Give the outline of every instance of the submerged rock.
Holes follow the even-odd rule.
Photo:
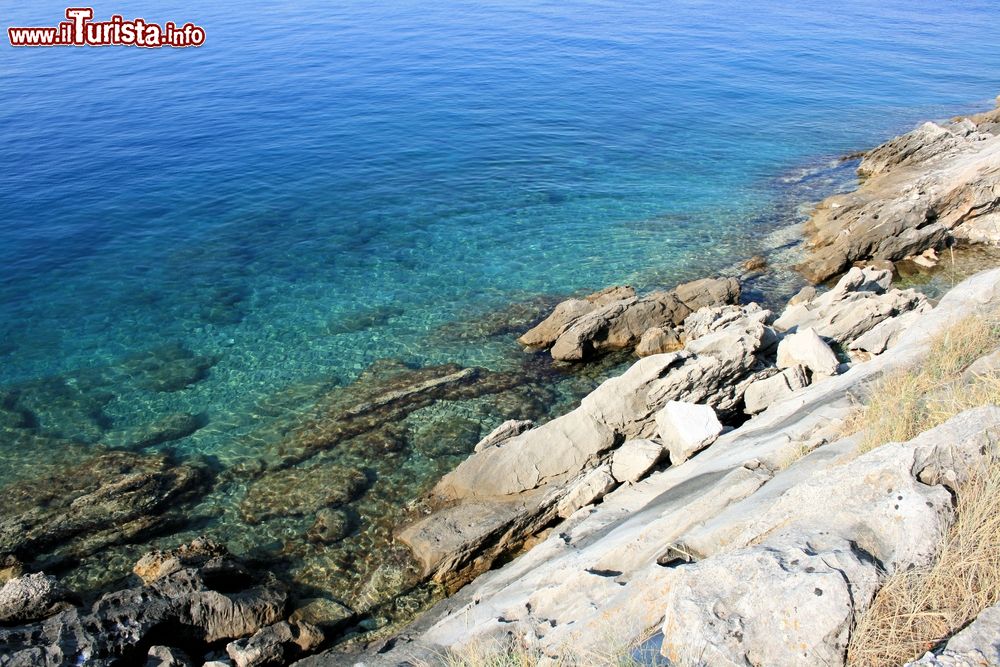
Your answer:
[[[326,544],[337,542],[347,536],[352,530],[352,520],[343,510],[325,508],[317,511],[315,521],[306,536],[309,541]]]
[[[154,392],[174,392],[182,390],[204,379],[210,370],[218,361],[216,357],[208,355],[198,355],[180,344],[166,345],[146,353],[130,356],[121,365],[121,369],[132,377],[139,386]]]
[[[188,463],[178,464],[161,455],[147,456],[122,451],[109,451],[43,479],[11,485],[4,489],[8,501],[0,510],[0,555],[14,554],[24,559],[38,559],[49,553],[79,557],[93,553],[108,545],[131,541],[142,535],[151,533],[181,519],[184,506],[204,492],[210,479],[205,467]]]
[[[316,464],[308,466],[299,466],[266,473],[254,481],[250,486],[240,508],[241,514],[247,522],[256,523],[275,516],[302,515],[313,514],[325,508],[337,507],[353,500],[367,488],[369,480],[363,471],[345,466]]]
[[[203,427],[205,421],[204,417],[188,413],[176,413],[168,415],[150,423],[127,429],[107,433],[101,440],[107,445],[131,448],[140,448],[151,447],[183,438],[191,435]]]

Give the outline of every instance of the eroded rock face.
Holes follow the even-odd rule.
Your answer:
[[[1000,431],[1000,409],[992,406],[968,411],[906,443],[890,443],[792,485],[763,506],[727,544],[736,550],[722,548],[695,564],[678,566],[668,575],[663,654],[677,661],[702,655],[709,664],[738,665],[842,664],[854,616],[864,611],[879,587],[879,568],[889,573],[930,564],[954,515],[948,485],[959,484],[997,449],[997,436]],[[774,634],[774,621],[783,619],[781,634]]]
[[[496,446],[507,440],[533,428],[534,424],[531,420],[507,420],[501,424],[475,445],[474,451],[477,452],[492,446]]]
[[[616,286],[599,291],[580,299],[571,299],[561,302],[546,319],[521,336],[517,341],[521,344],[528,347],[548,347],[552,345],[566,326],[586,314],[610,303],[635,297],[635,290],[630,286]]]
[[[562,417],[480,449],[440,480],[427,500],[431,512],[408,526],[397,535],[423,566],[424,575],[453,586],[485,568],[500,554],[511,550],[557,516],[568,516],[583,506],[596,501],[620,482],[611,471],[612,453],[627,440],[648,439],[657,431],[655,416],[669,401],[686,401],[733,411],[742,402],[742,390],[755,376],[758,353],[775,335],[755,314],[731,321],[728,327],[712,331],[690,343],[685,350],[642,358],[621,376],[609,379],[581,401],[580,406]],[[621,475],[628,480],[641,473],[631,468]]]
[[[843,621],[864,605],[873,563],[894,570],[928,562],[952,517],[951,485],[963,480],[969,465],[995,450],[1000,439],[1000,408],[982,408],[965,414],[911,442],[888,445],[858,456],[856,438],[839,439],[841,421],[853,412],[851,396],[877,377],[920,362],[928,340],[953,322],[973,312],[991,312],[1000,301],[1000,269],[964,281],[912,327],[890,352],[802,390],[797,400],[780,401],[682,465],[658,471],[635,485],[620,485],[599,502],[576,513],[525,554],[484,576],[422,618],[403,642],[375,658],[374,664],[392,664],[413,655],[439,656],[444,649],[524,632],[550,657],[562,656],[567,645],[594,652],[607,646],[609,630],[624,644],[645,638],[648,629],[674,613],[663,603],[684,577],[694,597],[712,588],[720,558],[740,554],[718,577],[737,569],[749,585],[699,606],[678,599],[676,610],[687,619],[683,632],[667,633],[675,654],[699,656],[707,643],[723,655],[709,664],[826,664],[818,656],[832,656],[831,664],[842,664]],[[738,622],[742,609],[755,595],[750,642],[723,632]],[[800,616],[823,637],[799,637],[795,621]],[[776,618],[780,632],[763,633],[757,621]],[[826,575],[834,589],[808,584],[816,573]],[[858,606],[823,609],[827,596]],[[786,638],[801,638],[806,647],[789,647]],[[798,553],[822,563],[796,563]],[[785,605],[782,586],[794,587],[787,598],[792,609]],[[783,613],[794,613],[787,624],[779,624]],[[843,599],[844,590],[856,595],[856,602]],[[816,660],[801,658],[800,648]]]
[[[637,356],[644,357],[674,351],[681,348],[683,346],[675,330],[669,327],[653,327],[646,330],[642,335],[636,347],[635,352]]]
[[[869,152],[862,161],[857,172],[867,180],[857,191],[828,198],[820,205],[807,226],[811,247],[810,257],[798,267],[812,281],[821,282],[849,268],[852,262],[869,259],[899,260],[939,246],[953,234],[972,239],[988,230],[1000,207],[1000,132],[996,123],[998,111],[942,125],[928,123]]]
[[[631,288],[613,288],[590,296],[582,300],[576,299],[562,302],[549,317],[518,340],[529,347],[551,348],[552,358],[562,361],[581,361],[605,351],[635,347],[648,330],[656,328],[663,330],[660,340],[654,341],[652,333],[643,349],[649,351],[655,342],[666,344],[675,328],[679,326],[690,313],[704,306],[732,303],[739,299],[740,289],[739,282],[733,278],[710,278],[683,284],[668,292],[655,292],[639,298]]]
[[[0,623],[22,623],[45,618],[71,606],[67,600],[68,594],[54,577],[39,573],[35,573],[8,580],[0,589]]]
[[[11,664],[67,664],[110,665],[122,660],[138,660],[147,637],[153,631],[171,633],[175,641],[207,644],[249,636],[266,626],[278,622],[285,615],[286,591],[271,574],[254,574],[226,554],[209,558],[198,566],[175,569],[155,579],[148,585],[105,594],[89,608],[73,608],[62,611],[38,623],[0,629],[0,641]],[[188,554],[200,550],[189,546]]]

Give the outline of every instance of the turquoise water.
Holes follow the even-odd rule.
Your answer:
[[[380,569],[396,512],[500,419],[526,414],[541,419],[566,407],[612,366],[584,375],[550,368],[521,354],[512,339],[540,310],[565,294],[626,282],[648,289],[707,274],[767,248],[769,233],[796,220],[795,205],[849,182],[849,168],[826,168],[841,154],[872,145],[917,122],[987,107],[1000,89],[996,3],[864,2],[829,3],[675,2],[320,3],[310,0],[291,7],[276,3],[124,2],[94,7],[99,18],[113,13],[205,26],[207,45],[185,50],[0,48],[0,404],[10,415],[0,422],[1,481],[28,480],[106,445],[209,460],[217,479],[191,512],[199,519],[156,537],[165,545],[199,531],[216,534],[235,550],[285,562],[290,577],[359,604],[360,588]],[[352,506],[354,532],[335,546],[305,546],[301,538],[314,517],[300,512],[247,527],[240,511],[253,461],[266,468],[298,420],[326,420],[319,406],[383,358],[419,367],[448,362],[526,377],[510,404],[491,396],[459,398],[404,414],[395,452],[328,442],[316,461],[365,469],[374,482]],[[119,557],[86,555],[62,566],[81,588],[104,586],[142,546],[125,544]],[[4,25],[55,25],[65,4],[18,0],[4,4]],[[198,427],[187,436],[139,446],[128,433],[178,413]]]

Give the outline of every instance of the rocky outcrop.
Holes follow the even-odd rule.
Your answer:
[[[616,481],[624,483],[635,483],[644,477],[662,458],[665,452],[663,445],[653,440],[645,439],[627,441],[615,451],[612,457],[611,474]]]
[[[848,346],[884,322],[910,312],[924,313],[931,307],[925,296],[913,290],[888,289],[893,275],[887,270],[853,268],[829,291],[807,300],[802,300],[790,306],[772,324],[778,331],[791,333],[810,328],[825,339]],[[901,332],[898,328],[894,336],[890,328],[877,335],[895,340]],[[902,323],[897,321],[894,325],[886,325],[900,327]]]
[[[859,456],[857,438],[840,438],[841,422],[853,411],[854,397],[871,380],[920,362],[930,338],[963,317],[1000,308],[1000,269],[966,280],[899,335],[898,343],[878,356],[774,401],[760,413],[684,463],[660,470],[632,484],[602,489],[614,477],[606,462],[621,445],[613,436],[608,455],[597,454],[593,468],[569,479],[603,495],[600,503],[574,513],[531,550],[505,566],[484,575],[420,619],[395,646],[364,660],[368,665],[390,665],[404,659],[431,659],[445,648],[521,632],[546,654],[564,656],[568,646],[583,652],[642,639],[650,626],[663,625],[663,651],[669,658],[702,657],[708,664],[842,664],[854,617],[863,610],[879,587],[879,572],[927,564],[953,517],[951,489],[1000,441],[1000,409],[990,406],[965,413],[909,442],[886,445]],[[639,369],[667,378],[692,360],[689,349],[639,360],[623,377],[607,382],[619,390],[599,396],[607,411],[587,413],[621,434],[620,412],[609,407],[628,405],[644,416],[648,407],[625,388],[649,398],[648,382],[638,382]],[[514,457],[494,460],[496,472],[519,463]],[[543,484],[531,491],[552,501],[553,486]],[[499,452],[540,430],[535,428],[493,450]],[[567,439],[576,444],[590,432],[586,429]],[[526,487],[535,485],[534,475],[520,479]],[[782,633],[774,634],[774,621],[782,619]],[[729,328],[705,337],[733,335]],[[506,498],[524,500],[522,493],[512,492]],[[525,473],[536,470],[529,460]]]
[[[758,354],[773,343],[774,335],[755,310],[748,315],[728,320],[728,326],[701,335],[683,350],[642,358],[620,377],[611,378],[582,400],[578,408],[545,424],[480,449],[440,480],[425,503],[429,511],[398,534],[423,566],[425,575],[453,587],[489,566],[496,557],[513,549],[555,517],[566,516],[586,504],[594,502],[621,482],[609,464],[624,441],[652,438],[658,431],[656,416],[670,401],[697,403],[702,410],[734,412],[741,403],[743,390],[757,375]],[[671,444],[673,458],[689,457],[698,446],[686,440]]]
[[[870,151],[862,160],[857,172],[866,180],[857,191],[828,198],[819,206],[807,225],[810,248],[809,257],[798,267],[811,281],[820,282],[847,270],[853,262],[875,259],[896,261],[944,244],[952,236],[973,241],[998,241],[1000,237],[1000,132],[999,110],[942,124],[927,123]]]
[[[726,666],[754,664],[778,667],[788,665],[841,665],[855,613],[867,605],[878,588],[878,572],[874,562],[845,539],[818,534],[805,535],[792,533],[769,541],[766,546],[741,549],[692,565],[679,567],[666,586],[663,655],[674,664],[700,664]]]
[[[237,640],[228,644],[226,648],[228,654],[237,667],[279,667],[286,664],[298,655],[312,651],[323,642],[323,632],[318,628],[306,622],[289,623],[283,621],[260,629],[248,638]]]
[[[180,567],[155,568],[157,572],[148,585],[105,594],[89,607],[65,609],[37,623],[0,629],[0,644],[5,647],[4,665],[62,665],[66,664],[109,665],[136,660],[145,653],[149,636],[168,637],[179,644],[207,646],[216,642],[249,636],[283,619],[286,601],[285,589],[272,575],[252,572],[217,547],[207,548],[203,540],[201,545],[189,545],[184,554],[199,553],[197,557],[172,556],[164,560],[157,554],[143,560],[148,563],[178,559]]]
[[[761,412],[777,401],[782,399],[807,386],[810,381],[805,366],[794,365],[773,376],[758,380],[749,385],[744,394],[745,412],[752,415]]]
[[[581,300],[575,299],[561,302],[548,318],[519,338],[521,345],[537,348],[551,348],[552,358],[562,361],[583,361],[605,351],[634,348],[649,329],[660,329],[659,334],[649,334],[643,348],[644,353],[655,347],[661,349],[669,345],[671,338],[677,339],[676,330],[689,314],[704,306],[734,303],[739,298],[740,290],[739,282],[733,278],[709,278],[680,285],[672,291],[655,292],[645,296],[636,296],[632,288],[614,288],[593,294]]]
[[[68,601],[69,594],[58,582],[55,577],[45,575],[41,573],[35,573],[8,580],[0,589],[0,623],[21,623],[45,618],[72,606]]]

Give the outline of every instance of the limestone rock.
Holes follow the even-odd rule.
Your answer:
[[[247,639],[239,639],[227,644],[226,651],[238,667],[274,667],[287,664],[289,659],[300,653],[310,651],[323,642],[323,633],[316,627],[304,622],[293,624],[283,621],[261,629]]]
[[[567,517],[580,508],[598,501],[607,493],[617,486],[617,482],[608,466],[603,466],[587,472],[576,484],[572,485],[557,506],[557,514],[562,517]]]
[[[641,439],[625,441],[613,454],[611,472],[612,476],[620,482],[634,483],[643,478],[658,462],[664,454],[664,447],[654,440]]]
[[[574,321],[595,309],[595,304],[583,299],[569,299],[558,304],[550,315],[537,325],[518,338],[519,343],[527,347],[550,347],[566,327]]]
[[[803,366],[809,369],[814,375],[827,376],[836,374],[839,366],[839,361],[831,349],[813,329],[808,328],[786,336],[778,345],[777,368],[786,369],[798,366]]]
[[[688,316],[684,322],[684,338],[686,343],[711,333],[725,329],[735,324],[746,325],[753,322],[766,324],[771,317],[771,311],[763,309],[756,302],[744,305],[705,306],[701,308]]]
[[[760,372],[756,358],[768,336],[768,328],[758,320],[741,318],[688,344],[685,350],[641,358],[620,376],[605,381],[569,413],[471,455],[438,482],[427,499],[432,511],[400,531],[397,538],[409,547],[427,575],[448,586],[464,583],[470,574],[487,569],[494,558],[522,543],[553,519],[593,501],[616,483],[605,463],[614,449],[624,441],[652,437],[657,429],[655,415],[669,401],[686,401],[733,412],[742,402],[742,391]]]
[[[682,347],[681,342],[674,329],[668,326],[666,327],[653,327],[645,331],[642,335],[636,347],[635,352],[637,356],[642,357],[674,351]]]
[[[35,573],[11,579],[0,588],[0,623],[21,623],[45,618],[71,606],[66,600],[68,595],[54,577],[40,573]]]
[[[920,305],[909,311],[882,321],[867,332],[856,338],[849,345],[849,349],[866,351],[872,354],[880,354],[895,345],[908,328],[917,322],[922,315],[931,309],[931,305],[924,300]]]
[[[148,585],[160,578],[186,567],[197,567],[212,559],[225,556],[228,552],[224,547],[206,537],[198,537],[190,543],[171,550],[154,550],[143,555],[133,568],[133,573],[140,577],[144,584]]]
[[[749,547],[690,565],[677,566],[666,589],[662,652],[673,664],[764,665],[775,667],[842,663],[854,617],[868,606],[878,587],[877,565],[846,540],[828,538],[822,535],[791,535],[761,546]]]
[[[581,299],[569,299],[558,304],[551,314],[540,323],[519,338],[517,342],[528,347],[550,347],[566,327],[580,317],[597,308],[613,302],[635,297],[635,290],[630,286],[615,286],[593,293]]]
[[[532,428],[535,424],[530,420],[507,420],[492,431],[475,445],[474,451],[478,452],[489,447],[498,445],[509,439],[522,433]]]
[[[975,238],[979,230],[988,230],[1000,209],[1000,136],[992,132],[993,117],[972,117],[944,125],[928,123],[871,151],[860,164],[859,173],[867,179],[857,191],[833,196],[821,203],[806,226],[811,248],[809,258],[798,267],[812,282],[821,282],[847,269],[852,262],[870,259],[899,260],[940,246],[953,232]]]
[[[79,655],[87,655],[89,664],[101,666],[115,664],[125,656],[141,648],[152,632],[178,632],[197,642],[211,643],[248,636],[283,617],[287,593],[272,575],[251,572],[226,554],[211,559],[195,567],[183,567],[165,574],[147,586],[121,590],[105,594],[90,607],[66,609],[38,623],[8,628],[0,627],[0,643],[14,664],[59,664],[74,663]]]
[[[739,282],[733,278],[710,278],[683,284],[668,292],[656,292],[638,298],[631,288],[602,292],[582,300],[571,300],[560,304],[548,318],[520,338],[522,344],[533,347],[550,347],[554,359],[564,361],[582,361],[600,352],[635,347],[647,330],[654,328],[668,329],[681,324],[687,315],[701,307],[736,302],[740,292]]]
[[[798,292],[788,301],[788,305],[790,306],[808,302],[814,299],[817,295],[817,289],[813,286],[809,285],[804,287]]]
[[[179,649],[160,645],[156,645],[150,647],[147,653],[147,659],[144,667],[193,667],[191,659],[185,653]]]
[[[776,375],[755,382],[749,385],[744,395],[745,409],[746,414],[756,414],[764,410],[773,403],[807,386],[810,382],[805,369],[802,365],[795,365]]]
[[[656,414],[657,432],[669,452],[671,465],[678,465],[689,458],[695,453],[711,444],[723,430],[715,412],[710,406],[676,401],[668,401],[662,410]]]
[[[826,339],[848,344],[870,331],[886,320],[911,311],[925,312],[929,307],[926,297],[912,290],[887,290],[891,280],[891,272],[885,270],[852,268],[830,291],[804,303],[790,304],[774,323],[774,327],[779,330],[792,332],[806,328],[812,328]]]

